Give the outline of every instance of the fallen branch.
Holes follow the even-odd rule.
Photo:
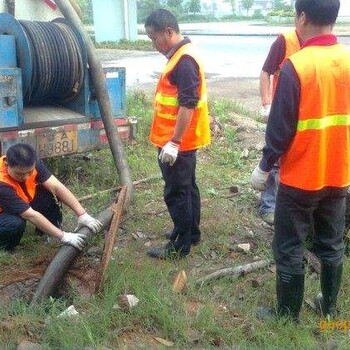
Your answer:
[[[107,269],[108,269],[109,263],[112,255],[116,240],[116,236],[121,220],[126,197],[127,197],[127,187],[123,186],[119,194],[117,202],[112,210],[113,214],[109,230],[107,234],[104,250],[102,257],[102,261],[100,267],[100,273],[96,282],[95,290],[97,292],[101,291],[103,282],[104,282]]]
[[[208,281],[230,275],[234,277],[237,277],[246,275],[246,274],[259,269],[262,268],[269,266],[272,263],[268,260],[261,260],[256,262],[255,262],[237,266],[238,267],[227,268],[216,271],[198,279],[195,283],[196,284],[203,284]]]
[[[84,196],[80,198],[78,198],[78,201],[81,202],[86,200],[91,199],[101,194],[110,193],[117,191],[118,191],[122,188],[119,186],[117,187],[115,187],[99,191],[89,195]],[[133,185],[136,186],[142,183],[148,182],[153,180],[160,179],[161,177],[161,175],[154,175],[149,177],[134,181],[133,180]]]

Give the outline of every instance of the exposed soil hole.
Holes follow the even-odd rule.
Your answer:
[[[21,299],[29,302],[31,299],[47,267],[54,256],[48,256],[43,259],[38,260],[33,262],[32,265],[25,268],[14,267],[8,266],[5,272],[1,273],[0,282],[0,304],[7,304],[16,299]],[[88,298],[94,293],[97,276],[99,272],[99,259],[91,260],[87,257],[81,255],[74,263],[58,287],[53,296],[56,297],[64,297],[68,298],[74,292],[84,298]]]

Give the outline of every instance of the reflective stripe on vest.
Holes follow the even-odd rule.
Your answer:
[[[17,181],[10,176],[7,171],[7,167],[4,162],[6,156],[0,157],[0,182],[6,184],[14,189],[17,195],[27,203],[31,202],[35,196],[36,190],[36,180],[37,172],[35,168],[32,173],[25,182],[25,187],[27,191],[25,192]],[[0,212],[2,212],[2,208],[0,208]]]
[[[298,131],[313,130],[311,129],[317,130],[324,129],[331,126],[344,125],[350,125],[350,115],[333,115],[331,116],[323,117],[320,119],[310,119],[306,120],[298,121],[297,126],[297,131]]]
[[[280,182],[286,185],[305,190],[319,190],[325,187],[344,187],[350,185],[350,51],[342,45],[338,44],[330,46],[310,46],[304,48],[289,58],[294,67],[300,82],[300,100],[298,120],[295,136],[286,153],[281,157],[280,174]]]
[[[162,147],[171,139],[173,135],[179,108],[178,94],[177,87],[171,84],[169,80],[170,75],[182,56],[190,56],[198,63],[200,83],[198,89],[199,101],[194,109],[190,125],[184,133],[179,149],[182,151],[187,151],[197,149],[205,146],[210,143],[210,135],[209,118],[207,100],[206,82],[202,65],[195,52],[191,42],[180,47],[170,59],[167,63],[158,82],[154,103],[154,114],[150,134],[150,142],[157,147]]]
[[[274,74],[273,78],[272,95],[273,96],[275,92],[278,81],[280,70],[287,58],[296,52],[300,50],[300,42],[295,29],[282,34],[285,40],[285,52],[284,57],[278,68],[278,69]]]

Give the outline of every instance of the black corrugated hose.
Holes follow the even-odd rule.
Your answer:
[[[42,104],[48,101],[59,102],[65,101],[74,97],[81,89],[84,79],[85,69],[83,57],[83,48],[72,28],[62,22],[19,21],[27,35],[33,59],[32,74],[31,82],[29,91],[24,97],[25,103]]]

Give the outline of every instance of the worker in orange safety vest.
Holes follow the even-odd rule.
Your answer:
[[[63,243],[71,245],[78,249],[82,249],[84,244],[84,235],[62,231],[61,227],[62,217],[61,211],[57,201],[61,201],[71,208],[78,217],[78,228],[85,226],[95,232],[101,229],[102,224],[88,214],[70,190],[65,186],[54,176],[50,172],[41,160],[37,159],[36,151],[29,144],[19,143],[12,146],[7,150],[6,155],[0,158],[0,249],[13,251],[20,242],[25,230],[27,220],[33,224],[39,234],[45,233],[57,238]]]
[[[272,101],[276,88],[280,71],[283,64],[289,56],[300,50],[301,44],[301,40],[295,28],[279,35],[271,46],[269,53],[264,63],[260,76],[260,93],[262,106],[261,115],[264,119],[265,122],[267,122],[270,111]],[[270,225],[274,225],[274,216],[276,197],[279,179],[279,165],[277,162],[270,172],[266,187],[264,191],[262,191],[258,208],[258,212],[263,221]],[[271,82],[271,76],[272,78],[272,85]]]
[[[175,17],[169,10],[159,9],[152,12],[145,21],[145,28],[148,36],[157,50],[166,56],[168,60],[159,79],[157,86],[154,104],[154,114],[150,134],[150,142],[158,148],[158,161],[165,184],[164,189],[164,199],[174,225],[172,231],[166,235],[171,240],[166,245],[152,248],[148,251],[149,255],[156,258],[180,258],[189,254],[191,246],[199,243],[201,239],[200,222],[200,194],[196,181],[196,158],[197,150],[208,145],[210,141],[210,134],[206,84],[203,65],[193,45],[188,37],[184,37],[180,34],[178,23]]]
[[[296,12],[296,29],[304,43],[301,50],[290,56],[283,66],[281,70],[266,130],[266,143],[261,161],[252,174],[252,185],[255,189],[263,190],[273,164],[280,158],[280,184],[277,194],[275,214],[275,234],[273,242],[273,249],[276,267],[277,314],[291,316],[294,321],[298,321],[304,293],[304,278],[303,243],[307,234],[313,231],[313,250],[321,261],[321,285],[322,297],[318,299],[320,310],[323,316],[329,318],[335,317],[337,313],[336,304],[342,277],[344,249],[343,235],[345,226],[345,198],[350,182],[350,50],[337,42],[337,38],[330,33],[337,18],[340,5],[339,0],[297,0],[295,4]]]

